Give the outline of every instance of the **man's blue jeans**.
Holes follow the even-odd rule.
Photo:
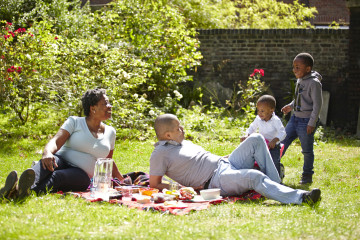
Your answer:
[[[210,181],[209,188],[221,188],[221,196],[237,196],[247,191],[252,189],[266,197],[287,204],[291,203],[298,204],[302,204],[302,196],[306,191],[299,189],[294,189],[280,184],[281,180],[271,157],[263,136],[257,133],[253,133],[232,152],[228,159],[224,159],[220,160],[218,167]],[[260,171],[253,169],[254,163],[256,161],[260,167]]]
[[[285,128],[287,136],[282,142],[284,145],[283,156],[287,149],[292,142],[297,138],[299,138],[301,145],[302,149],[302,153],[304,157],[303,174],[310,175],[314,173],[313,169],[314,159],[313,142],[314,144],[314,135],[318,125],[317,123],[315,129],[312,134],[308,135],[307,132],[307,126],[310,118],[299,118],[292,115],[288,123]]]

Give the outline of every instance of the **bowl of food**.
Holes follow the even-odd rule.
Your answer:
[[[208,189],[202,190],[201,189],[200,194],[204,200],[213,200],[221,198],[220,194],[220,190],[219,188],[215,188],[213,189]]]
[[[141,195],[151,196],[151,195],[159,192],[159,190],[155,188],[139,188],[139,191]]]

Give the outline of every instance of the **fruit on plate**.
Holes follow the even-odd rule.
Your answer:
[[[165,203],[163,202],[168,201],[175,200],[175,196],[173,195],[161,193],[157,193],[152,195],[152,200],[156,203]]]
[[[151,201],[151,197],[149,196],[143,195],[139,195],[135,197],[137,202],[143,204],[150,203]]]
[[[191,200],[196,194],[195,190],[191,187],[184,187],[179,190],[180,194],[180,195],[179,199],[182,200]]]
[[[145,195],[150,196],[155,193],[158,193],[159,190],[155,188],[140,188],[139,190],[141,194],[141,195]]]
[[[165,188],[162,190],[162,194],[163,193],[167,195],[173,195],[177,200],[180,196],[180,194],[179,190],[174,190],[172,191]]]

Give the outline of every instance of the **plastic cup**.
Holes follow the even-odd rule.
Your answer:
[[[170,185],[170,189],[168,190],[172,191],[176,191],[179,190],[179,184],[176,182],[170,182],[169,185]]]
[[[122,196],[122,200],[125,201],[131,201],[132,199],[132,187],[127,186],[123,186],[121,189]]]

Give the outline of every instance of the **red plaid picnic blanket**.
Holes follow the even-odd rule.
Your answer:
[[[210,201],[198,202],[187,201],[183,201],[177,206],[166,205],[162,203],[139,203],[134,199],[131,201],[125,201],[117,199],[112,199],[108,201],[111,204],[117,204],[122,206],[126,206],[131,209],[136,209],[144,211],[155,211],[177,215],[185,215],[189,213],[194,211],[198,211],[208,209],[212,205],[216,205],[222,203],[234,203],[238,201],[247,201],[258,200],[263,199],[263,196],[256,192],[252,190],[245,193],[240,196],[234,197],[228,197],[214,200]],[[74,196],[83,198],[87,201],[92,202],[101,202],[105,201],[101,198],[96,198],[92,197],[90,190],[85,192],[77,192],[65,193],[65,194],[70,194]],[[64,194],[64,193],[60,192],[60,194]]]

